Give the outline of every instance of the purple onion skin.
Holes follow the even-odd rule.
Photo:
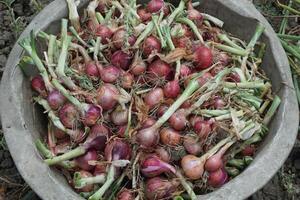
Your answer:
[[[122,70],[127,70],[129,67],[131,63],[132,58],[131,57],[130,55],[120,50],[116,51],[112,56],[111,58],[111,62],[114,66],[124,69]]]
[[[176,173],[176,171],[174,167],[167,163],[161,160],[158,156],[154,155],[148,155],[141,164],[141,170],[142,174],[146,177],[154,177],[162,174],[167,172]]]
[[[43,96],[46,96],[47,94],[47,93],[46,89],[45,84],[42,77],[40,75],[36,75],[38,76],[33,77],[31,81],[31,86],[33,90],[34,90]]]
[[[98,103],[102,108],[102,109],[106,111],[106,110],[110,110],[112,109],[116,106],[117,102],[117,96],[119,95],[119,91],[118,90],[114,85],[106,83],[107,84],[102,85],[97,92],[97,98],[96,98]]]
[[[47,102],[48,100],[49,105],[53,110],[57,110],[58,109],[62,106],[63,106],[66,101],[66,99],[59,91],[55,90],[54,90],[50,92],[47,98]]]
[[[219,188],[220,187],[226,183],[228,179],[228,175],[225,169],[222,168],[214,172],[212,172],[209,174],[208,183],[211,186],[215,188]]]
[[[179,187],[179,182],[175,180],[172,180],[170,181],[164,178],[158,177],[153,177],[155,178],[151,178],[146,181],[145,194],[147,199],[150,200],[157,200],[166,198],[167,199],[171,197],[174,192],[176,192],[178,185]]]
[[[100,76],[102,81],[106,83],[115,83],[118,79],[119,78],[121,73],[120,69],[112,65],[111,65],[104,67],[101,71]]]
[[[115,139],[111,141],[106,145],[105,152],[105,157],[107,161],[122,160],[129,160],[131,157],[131,148],[129,144],[126,141],[119,138],[115,138]]]
[[[184,130],[188,122],[185,115],[185,111],[184,109],[180,109],[178,110],[170,117],[168,121],[169,121],[171,127],[178,131]]]
[[[138,131],[138,133],[136,135],[136,141],[141,147],[146,148],[154,148],[159,142],[159,134],[158,130],[152,129],[154,128],[148,127],[150,128],[144,128]]]
[[[91,128],[89,135],[84,144],[85,147],[89,149],[94,149],[99,151],[103,151],[106,145],[106,143],[109,137],[110,137],[110,130],[103,125],[97,124]]]
[[[66,128],[72,129],[76,127],[78,127],[77,126],[79,122],[79,113],[74,105],[70,104],[71,103],[66,103],[59,111],[59,117],[61,121]]]
[[[102,109],[100,107],[90,104],[89,107],[86,112],[84,117],[84,121],[83,121],[86,126],[92,126],[96,124],[97,120],[101,117]]]
[[[89,171],[93,170],[95,166],[89,165],[89,163],[87,162],[97,160],[97,154],[96,150],[89,150],[87,153],[75,159],[75,161],[78,167],[79,167],[84,170]]]

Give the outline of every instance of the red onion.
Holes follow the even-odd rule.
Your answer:
[[[88,184],[90,185],[87,185],[79,189],[76,189],[80,192],[92,192],[94,189],[94,185],[92,184]],[[80,173],[80,177],[83,178],[93,177],[92,176],[92,174],[91,173],[87,171],[82,170],[76,173]]]
[[[157,59],[148,66],[148,71],[151,77],[155,78],[156,77],[161,77],[165,79],[166,79],[166,78],[171,71],[171,68],[169,64],[159,59]]]
[[[142,61],[138,62],[133,66],[132,65],[131,71],[134,75],[138,76],[142,74],[146,71],[147,67],[146,63],[145,62],[141,60]]]
[[[190,154],[194,155],[198,155],[202,152],[202,148],[201,144],[196,137],[191,135],[188,135],[184,137],[184,139],[183,146],[184,146],[186,151]]]
[[[90,62],[88,63],[87,63],[85,67],[85,71],[88,76],[93,79],[97,79],[99,76],[99,70],[97,66],[94,62]]]
[[[189,121],[192,127],[193,126],[194,126],[196,122],[201,121],[203,121],[203,117],[201,117],[197,115],[194,115],[190,117]]]
[[[126,32],[123,28],[119,29],[114,33],[114,34],[112,38],[112,41],[115,47],[115,48],[120,49],[124,46],[125,42]],[[131,46],[133,46],[136,40],[136,37],[134,36],[129,36],[128,41]]]
[[[193,54],[194,58],[194,63],[197,65],[196,68],[201,69],[205,69],[211,66],[213,62],[213,55],[211,49],[207,47],[203,46],[200,46],[196,48]]]
[[[66,137],[68,135],[63,131],[54,126],[52,128],[53,133],[55,137],[55,138],[60,139],[62,139]]]
[[[180,76],[181,78],[185,78],[190,75],[191,75],[192,71],[187,64],[182,64],[180,70]]]
[[[172,40],[173,42],[175,47],[178,48],[186,48],[191,45],[191,41],[189,37],[187,37],[183,36],[183,37],[174,38],[173,36]]]
[[[65,140],[65,141],[57,143],[56,145],[55,143],[54,150],[54,155],[63,154],[69,151],[71,147],[70,148],[71,144],[71,141],[69,140]],[[50,145],[49,146],[50,148]]]
[[[163,147],[160,147],[156,148],[155,152],[158,157],[163,161],[169,163],[171,159],[171,156],[169,152]]]
[[[214,56],[216,59],[215,63],[218,62],[220,62],[223,66],[227,66],[231,61],[231,60],[227,53],[223,52],[216,52],[216,55]]]
[[[123,69],[126,70],[129,68],[132,58],[130,55],[120,50],[119,50],[115,52],[114,52],[111,58],[111,63],[115,66]]]
[[[208,183],[211,186],[215,188],[221,187],[221,186],[225,184],[228,178],[228,175],[226,171],[222,168],[218,170],[209,174]]]
[[[151,13],[156,13],[161,10],[164,6],[164,0],[151,0],[147,5],[147,11]]]
[[[196,180],[201,178],[203,174],[204,170],[204,162],[203,162],[197,157],[193,155],[187,155],[183,157],[181,161],[181,166],[184,171],[185,174],[189,179]]]
[[[107,26],[103,25],[101,25],[101,24],[97,26],[96,31],[96,36],[101,37],[101,41],[103,44],[107,44],[108,43],[110,38],[112,37],[113,33]]]
[[[106,83],[115,83],[120,76],[121,72],[120,69],[112,65],[108,65],[110,66],[107,66],[103,68],[102,69],[100,74],[101,78],[101,80],[105,82]]]
[[[65,96],[61,94],[58,90],[54,90],[50,92],[47,98],[48,103],[50,107],[54,110],[56,110],[60,108],[62,106],[63,106],[66,101],[66,100]]]
[[[186,100],[180,107],[180,108],[185,109],[190,108],[192,104],[193,103],[189,100]]]
[[[228,81],[231,82],[238,82],[236,83],[241,82],[240,76],[236,73],[234,72],[230,74],[227,78]]]
[[[110,136],[110,133],[107,127],[103,126],[105,125],[95,124],[91,129],[89,133],[89,135],[83,145],[86,149],[95,149],[99,151],[103,151],[105,147],[107,141]]]
[[[119,137],[124,138],[125,137],[125,133],[127,128],[127,125],[123,125],[125,126],[119,126],[116,132],[118,136]]]
[[[153,36],[150,36],[145,39],[142,49],[143,47],[143,54],[147,57],[154,51],[159,52],[157,53],[161,52],[161,42],[157,38]]]
[[[198,82],[200,86],[202,86],[207,82],[213,78],[213,76],[208,72],[204,73],[201,77],[198,78]]]
[[[133,88],[132,87],[132,86],[134,82],[134,78],[132,74],[128,72],[126,72],[122,74],[120,82],[122,83],[120,83],[122,87],[122,88],[127,89]]]
[[[164,94],[162,89],[160,88],[156,88],[152,90],[148,93],[146,95],[144,98],[144,100],[146,104],[147,105],[151,108],[152,108],[156,105],[160,103],[164,100]]]
[[[99,88],[97,92],[97,100],[98,104],[102,107],[103,110],[109,110],[113,108],[114,108],[117,103],[117,96],[119,95],[119,91],[118,90],[114,85],[106,83]]]
[[[245,156],[253,156],[256,150],[255,145],[249,145],[245,147],[241,152],[242,155]]]
[[[164,86],[164,95],[168,98],[176,98],[180,93],[180,87],[179,82],[178,80],[174,80],[169,82]]]
[[[92,149],[90,150],[83,155],[79,157],[78,156],[75,160],[77,166],[84,170],[89,171],[94,169],[94,166],[90,165],[89,162],[89,161],[93,161],[97,160],[97,152],[94,150]]]
[[[171,128],[163,128],[160,132],[160,139],[163,144],[173,146],[179,145],[181,141],[181,137],[180,133],[175,130]]]
[[[162,105],[160,105],[157,111],[157,116],[159,117],[163,116],[163,115],[168,109],[170,107],[164,104]]]
[[[185,128],[187,124],[186,114],[184,109],[180,109],[178,110],[170,117],[168,121],[171,127],[174,128],[174,129],[179,131],[185,129]]]
[[[216,76],[219,72],[223,70],[225,66],[221,64],[219,64],[215,66],[210,70],[210,72],[212,76]]]
[[[118,194],[116,200],[134,200],[135,198],[132,191],[129,190],[125,188],[121,190]]]
[[[129,144],[126,141],[119,138],[115,138],[109,142],[106,146],[105,151],[105,159],[110,162],[110,161],[121,160],[129,160],[131,157],[131,148]]]
[[[159,133],[157,129],[154,129],[152,126],[148,128],[144,128],[138,131],[136,135],[136,140],[138,144],[142,147],[147,148],[154,147],[158,144],[159,140]]]
[[[213,105],[215,109],[223,109],[226,105],[226,104],[223,99],[219,96],[216,96],[213,101],[214,104]]]
[[[102,162],[96,164],[98,165],[95,166],[93,174],[94,176],[101,175],[106,173],[107,164],[105,162],[101,163]]]
[[[70,136],[73,141],[73,142],[78,143],[82,142],[85,138],[86,135],[84,131],[80,129],[70,130],[68,128],[67,132],[68,136],[69,134]]]
[[[143,120],[142,127],[143,128],[148,128],[155,124],[156,122],[156,120],[152,118],[148,117],[150,118],[147,118],[144,122]]]
[[[101,117],[102,110],[101,107],[90,104],[88,104],[85,114],[83,121],[83,123],[87,126],[91,126],[95,124],[96,124],[97,120]]]
[[[76,108],[73,104],[67,103],[59,110],[59,117],[61,121],[66,128],[72,129],[76,127],[77,127],[79,120],[79,114]]]
[[[211,123],[209,121],[201,120],[203,121],[198,121],[194,124],[193,128],[194,130],[201,139],[206,139],[208,136],[212,131]]]
[[[42,77],[40,75],[36,75],[38,76],[33,77],[31,81],[31,86],[33,90],[34,90],[43,96],[46,96],[47,94],[47,93],[46,89],[45,84]]]
[[[138,16],[139,14],[140,19],[142,22],[146,22],[151,20],[152,14],[148,12],[147,11],[147,10],[143,8],[139,8],[137,11]]]
[[[170,181],[164,178],[158,177],[153,177],[155,178],[148,179],[146,182],[145,192],[147,200],[155,200],[164,199],[172,196],[173,193],[176,192],[177,188],[178,187],[180,183],[176,180],[175,179]]]
[[[203,20],[204,19],[202,14],[200,12],[193,8],[192,1],[189,1],[188,4],[188,18],[191,20],[195,21],[198,27],[199,26],[202,24]]]
[[[176,169],[172,166],[169,164],[165,162],[160,159],[155,155],[148,155],[143,161],[140,166],[142,174],[146,177],[154,177],[159,175],[163,173],[169,172],[172,173],[176,173]]]
[[[121,107],[117,107],[111,114],[111,120],[115,125],[120,126],[127,124],[128,120],[128,110],[126,109],[122,109]]]

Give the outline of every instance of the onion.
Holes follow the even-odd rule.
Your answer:
[[[200,162],[202,161],[197,157],[193,155],[187,155],[183,157],[181,161],[181,166],[184,171],[185,174],[189,179],[196,180],[201,178],[203,174],[204,170],[204,162]]]
[[[113,42],[115,48],[120,49],[125,45],[125,43],[126,31],[122,28],[120,29],[118,29],[114,34],[112,38],[112,42]],[[136,37],[134,36],[129,36],[128,41],[128,43],[132,46],[133,46],[136,40]]]
[[[83,121],[83,123],[87,126],[91,126],[95,124],[96,124],[97,120],[101,117],[102,110],[101,107],[90,104],[88,104],[85,114]]]
[[[120,83],[122,87],[122,88],[127,89],[133,88],[132,87],[132,86],[134,82],[134,78],[132,74],[128,72],[126,72],[122,74],[120,82],[122,83]]]
[[[119,137],[124,138],[125,137],[125,133],[127,128],[127,125],[123,125],[125,126],[120,126],[118,127],[116,132]]]
[[[256,150],[255,145],[249,145],[245,147],[241,152],[242,155],[245,156],[253,156]]]
[[[192,126],[194,126],[196,122],[201,121],[203,121],[203,118],[197,115],[194,115],[190,117],[189,121]]]
[[[127,124],[128,120],[128,110],[126,109],[122,109],[121,107],[117,107],[111,114],[111,120],[115,125],[120,126]]]
[[[96,32],[95,31],[96,36],[101,37],[101,41],[103,44],[107,44],[108,43],[110,38],[112,37],[113,33],[106,25],[103,25],[99,24],[101,25],[97,25]]]
[[[99,88],[97,92],[97,100],[98,104],[102,107],[103,110],[109,110],[113,108],[114,108],[117,103],[117,97],[119,93],[118,89],[113,85],[108,83],[106,83]]]
[[[182,64],[180,70],[180,76],[181,78],[185,78],[189,76],[190,74],[191,76],[192,71],[187,64]]]
[[[119,138],[114,138],[106,145],[105,152],[105,159],[110,162],[112,161],[121,160],[129,160],[131,157],[131,148],[129,144],[126,141]]]
[[[186,100],[180,107],[180,108],[187,109],[191,107],[192,103],[190,100]]]
[[[211,186],[215,188],[221,187],[221,186],[225,184],[228,178],[228,175],[226,171],[222,168],[218,170],[209,174],[208,183]]]
[[[92,149],[90,150],[83,155],[79,157],[78,156],[75,160],[77,166],[84,170],[89,171],[94,169],[94,166],[90,165],[89,162],[89,161],[93,161],[97,160],[97,152],[94,150]]]
[[[115,52],[114,52],[111,58],[111,63],[115,66],[123,69],[126,70],[129,68],[132,58],[130,55],[120,50],[119,50]]]
[[[210,70],[211,75],[214,76],[215,76],[221,71],[225,68],[225,66],[221,64],[219,64],[215,66]]]
[[[180,93],[180,87],[179,82],[178,80],[174,80],[169,82],[164,86],[164,95],[168,98],[176,98]]]
[[[201,69],[205,69],[211,66],[213,62],[213,55],[211,49],[207,47],[203,46],[200,46],[196,48],[193,54],[194,63],[196,64],[196,68]]]
[[[166,149],[162,147],[157,147],[159,148],[156,148],[155,152],[158,157],[163,161],[169,163],[171,159],[171,155],[170,154]]]
[[[146,71],[147,67],[146,63],[145,62],[141,60],[142,61],[138,62],[133,66],[132,65],[131,71],[134,75],[138,76],[142,74]]]
[[[214,52],[216,53],[213,53],[217,55],[214,55],[215,61],[215,63],[220,62],[223,66],[227,66],[231,61],[230,57],[229,56],[226,52]]]
[[[172,166],[169,164],[165,162],[160,159],[155,155],[148,155],[142,162],[140,166],[141,171],[144,176],[147,177],[154,177],[160,175],[160,174],[169,172],[172,173],[176,173],[176,169]]]
[[[66,103],[59,111],[59,117],[61,121],[66,128],[72,129],[76,127],[78,127],[77,126],[79,122],[79,114],[76,108],[73,104],[69,103]]]
[[[97,163],[94,169],[93,175],[95,176],[105,174],[106,172],[107,165],[104,161],[103,163],[99,162],[101,163]]]
[[[146,119],[142,124],[142,128],[148,128],[155,124],[156,122],[156,120],[152,118],[151,119],[150,117]]]
[[[156,105],[160,103],[164,100],[164,96],[163,89],[159,88],[156,88],[152,90],[148,93],[146,95],[144,98],[144,100],[146,104],[147,105],[151,108],[152,108]]]
[[[160,139],[163,144],[173,146],[179,145],[181,141],[181,137],[180,133],[175,130],[171,128],[163,128],[160,132]]]
[[[188,135],[184,137],[184,140],[183,145],[188,153],[194,155],[198,155],[202,152],[202,148],[201,144],[195,136],[191,135]]]
[[[88,76],[93,79],[98,79],[99,75],[99,70],[97,66],[94,62],[88,62],[85,66],[85,71]]]
[[[231,82],[238,82],[236,83],[241,82],[240,76],[236,73],[234,72],[232,72],[227,78],[228,81]]]
[[[174,192],[176,192],[178,185],[179,187],[179,182],[176,180],[175,179],[170,181],[164,178],[158,177],[153,177],[155,178],[148,179],[146,182],[145,190],[146,198],[149,200],[157,200],[171,197]]]
[[[103,125],[95,124],[91,129],[88,137],[83,145],[86,149],[95,149],[99,151],[103,151],[105,147],[107,141],[110,136],[110,133],[107,127]]]
[[[146,22],[151,20],[152,14],[148,12],[147,11],[147,10],[143,8],[139,8],[137,11],[138,16],[139,14],[140,19],[142,22]]]
[[[105,82],[106,83],[115,83],[120,76],[121,72],[120,69],[112,65],[111,65],[104,67],[100,72],[101,80]]]
[[[52,128],[52,131],[55,137],[55,138],[60,139],[62,139],[66,137],[68,135],[63,131],[54,126],[50,127]]]
[[[151,13],[156,13],[161,10],[164,6],[164,0],[151,0],[147,5],[147,11]]]
[[[208,136],[212,131],[211,123],[209,121],[201,120],[203,121],[198,121],[194,124],[193,128],[194,130],[201,139],[206,139]]]
[[[144,148],[147,148],[154,147],[158,144],[159,140],[159,133],[157,129],[153,128],[153,126],[150,127],[141,129],[137,132],[136,136],[136,140],[139,145]]]
[[[163,115],[168,109],[170,107],[164,104],[162,105],[160,105],[157,111],[157,116],[159,117],[163,116]]]
[[[178,48],[186,48],[190,46],[191,45],[191,41],[189,37],[187,37],[183,36],[183,37],[174,38],[173,36],[172,40],[173,42],[175,47]]]
[[[46,89],[45,84],[42,77],[40,75],[36,75],[38,76],[33,77],[31,81],[31,86],[33,90],[34,90],[43,96],[46,96],[47,94],[47,93]]]
[[[219,96],[216,96],[213,101],[214,104],[213,105],[215,109],[223,109],[226,105],[226,104],[223,99]]]
[[[63,106],[66,101],[66,100],[65,96],[61,94],[58,90],[54,90],[50,92],[47,98],[48,103],[50,107],[54,110],[56,110],[60,108],[62,106]]]
[[[187,124],[186,114],[184,109],[180,109],[178,110],[170,117],[168,121],[169,121],[170,126],[176,130],[180,131],[181,130],[185,129],[185,128]]]
[[[213,77],[209,72],[205,72],[202,76],[198,78],[198,82],[200,86],[202,86],[207,82],[213,78]]]
[[[144,56],[148,57],[151,53],[155,51],[156,52],[161,52],[161,42],[157,38],[153,36],[150,36],[146,38],[144,42],[143,47],[142,46]]]
[[[80,192],[92,192],[94,188],[94,185],[93,184],[89,184],[79,189],[76,189]],[[92,177],[92,174],[90,172],[82,170],[81,170],[78,172],[75,173],[79,173],[81,178],[85,178]]]
[[[134,200],[135,198],[132,191],[129,190],[125,188],[121,190],[118,194],[116,200]]]
[[[189,1],[188,4],[188,18],[191,20],[195,21],[198,27],[199,26],[202,24],[203,20],[204,19],[202,14],[200,12],[193,8],[192,1]]]
[[[166,79],[166,78],[171,71],[171,68],[169,64],[159,59],[157,59],[148,66],[148,71],[151,78],[161,77],[162,78]]]

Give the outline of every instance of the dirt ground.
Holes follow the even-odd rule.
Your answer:
[[[34,0],[0,0],[0,77],[1,77],[8,55],[18,36],[23,29],[39,11],[44,6],[53,0],[44,0],[40,1]],[[251,200],[273,200],[300,199],[300,141],[298,140],[295,145],[293,150],[290,155],[285,164],[269,183],[261,190],[248,199]],[[34,200],[39,199],[26,183],[25,183],[15,167],[5,143],[2,131],[0,128],[0,200],[15,200],[19,199],[26,200]],[[278,25],[282,19],[282,13],[275,5],[274,0],[254,0],[254,2],[257,7],[269,20],[272,24],[275,30],[278,28]],[[290,27],[299,26],[299,21],[297,22],[295,18],[291,18],[289,24]]]

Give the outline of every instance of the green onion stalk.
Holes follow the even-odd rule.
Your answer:
[[[20,46],[24,47],[23,48],[26,52],[32,59],[39,72],[42,77],[45,84],[45,86],[48,92],[49,92],[53,90],[53,87],[50,82],[48,73],[42,61],[39,57],[36,50],[36,46],[35,41],[34,34],[35,33],[31,32],[30,37],[24,39],[19,42]]]
[[[75,37],[82,45],[86,47],[90,47],[79,35],[75,28],[72,26],[70,26],[69,29],[71,32]]]
[[[77,32],[80,32],[81,30],[81,28],[79,16],[77,9],[77,6],[74,0],[66,0],[68,6],[69,14],[69,18],[73,27],[74,27]]]
[[[94,0],[90,1],[90,2],[87,8],[87,10],[88,16],[91,21],[92,22],[94,27],[96,27],[98,24],[99,26],[99,24],[98,20],[96,16],[96,12],[95,11],[99,3],[99,0]]]
[[[201,13],[205,20],[208,20],[212,22],[216,25],[221,28],[223,27],[224,23],[223,21],[215,17],[205,13]]]
[[[56,36],[52,35],[51,34],[49,41],[47,53],[48,63],[47,62],[48,66],[48,69],[50,74],[53,78],[57,78],[56,74],[55,74],[53,66],[55,66],[54,61],[55,60],[54,57],[54,53],[56,49]]]
[[[221,41],[223,41],[233,48],[238,49],[244,51],[244,49],[228,38],[226,34],[219,34],[218,37]]]
[[[74,187],[77,189],[80,189],[88,185],[95,184],[103,184],[105,182],[106,178],[105,174],[102,174],[90,177],[82,177],[80,172],[75,172],[73,178]]]
[[[192,30],[200,42],[201,44],[205,44],[204,40],[203,39],[202,35],[199,31],[199,30],[195,24],[194,22],[187,18],[178,18],[176,21],[180,23],[182,23],[188,25]]]

